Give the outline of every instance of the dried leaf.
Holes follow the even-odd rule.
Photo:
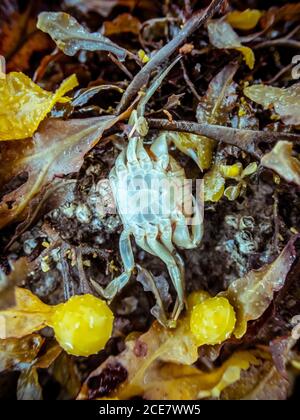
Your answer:
[[[91,33],[78,23],[76,19],[66,13],[58,12],[44,12],[39,15],[38,20],[37,27],[44,32],[48,33],[60,49],[67,55],[74,56],[79,50],[96,51],[107,51],[116,55],[120,60],[124,60],[127,54],[126,50],[120,47],[99,33],[97,32]]]
[[[40,128],[31,141],[26,142],[26,146],[21,153],[14,145],[9,153],[6,148],[4,156],[6,160],[2,162],[8,172],[11,176],[23,172],[28,172],[28,180],[17,189],[4,196],[0,204],[0,227],[1,229],[23,213],[31,199],[41,190],[43,186],[52,181],[56,175],[66,175],[78,171],[82,165],[84,156],[100,139],[104,131],[114,125],[122,117],[106,116],[87,119],[82,119],[64,121],[52,119],[45,121]]]
[[[205,174],[204,179],[204,200],[206,201],[217,202],[223,197],[225,188],[225,179],[220,172],[218,166],[214,165],[212,169],[209,172]]]
[[[79,399],[86,399],[104,397],[122,399],[128,399],[138,396],[148,400],[161,399],[162,394],[166,400],[195,400],[210,397],[218,398],[223,389],[239,379],[242,370],[247,370],[251,364],[255,365],[259,363],[255,356],[248,352],[238,352],[234,354],[221,366],[207,373],[192,366],[181,364],[185,361],[190,363],[193,359],[186,359],[179,358],[169,362],[169,357],[159,360],[160,353],[176,342],[161,344],[162,349],[149,348],[150,344],[148,340],[150,331],[152,339],[157,343],[156,333],[162,334],[152,327],[149,332],[137,339],[135,343],[127,343],[127,349],[117,357],[111,357],[92,373],[84,385],[79,395]],[[104,386],[104,376],[109,376],[109,371],[117,367],[127,370],[127,378],[113,389],[109,389]],[[144,354],[137,353],[137,348],[145,348]],[[96,383],[102,386],[97,389],[93,388]],[[177,350],[181,351],[181,345]]]
[[[39,380],[37,371],[35,367],[30,367],[27,369],[22,371],[19,378],[18,382],[17,391],[17,400],[42,400],[42,389]]]
[[[250,366],[259,364],[259,361],[250,352],[242,351],[235,353],[225,362],[219,367],[214,369],[210,372],[203,372],[194,367],[171,364],[157,366],[148,373],[143,384],[143,398],[147,400],[159,400],[163,394],[165,400],[197,400],[205,398],[219,398],[223,390],[240,379],[241,372],[248,370]]]
[[[168,137],[172,139],[177,148],[185,154],[191,157],[196,163],[202,171],[210,168],[212,162],[214,149],[214,141],[206,137],[192,134],[176,132],[169,132]]]
[[[281,21],[289,22],[290,21],[296,21],[299,19],[300,15],[300,4],[298,3],[289,3],[279,8],[277,7],[271,7],[265,14],[262,19],[263,28],[264,27],[269,27],[272,25]]]
[[[279,374],[286,379],[288,379],[287,365],[289,360],[291,359],[291,350],[298,340],[291,335],[290,336],[280,337],[276,338],[270,342],[269,346],[273,361],[275,366]]]
[[[234,77],[238,69],[238,65],[234,64],[229,64],[222,69],[212,80],[209,85],[206,95],[202,99],[197,108],[197,119],[199,123],[204,123],[220,125],[227,125],[230,121],[230,113],[235,106],[238,98],[237,93],[237,85],[233,80]]]
[[[25,13],[20,13],[18,4],[17,0],[12,1],[10,0],[3,0],[0,5],[0,54],[6,57],[11,55],[16,48],[18,44],[23,31],[26,26],[29,16],[29,7],[26,8]]]
[[[37,85],[28,77],[22,73],[11,72],[6,77],[0,80],[0,141],[5,140],[13,140],[24,139],[33,135],[38,128],[39,125],[45,118],[57,102],[65,102],[69,99],[64,97],[64,95],[78,85],[76,76],[74,75],[65,80],[54,94],[44,90]]]
[[[269,354],[263,353],[259,351],[254,351],[254,355],[257,355],[261,361],[259,365],[251,365],[250,369],[241,373],[241,379],[225,389],[222,393],[221,398],[225,400],[283,400],[287,399],[291,386],[290,382],[279,374],[276,368],[270,359]]]
[[[170,96],[169,96],[166,104],[163,109],[168,110],[172,110],[170,109],[176,108],[176,107],[181,105],[181,98],[186,94],[182,93],[184,94],[177,94],[179,95],[173,94]]]
[[[151,327],[149,331],[136,339],[127,341],[126,348],[120,355],[115,357],[111,356],[97,369],[91,374],[83,387],[78,399],[86,399],[90,393],[92,398],[106,396],[98,389],[89,389],[89,384],[103,373],[106,374],[104,370],[117,365],[121,369],[127,373],[122,382],[120,393],[117,397],[126,398],[130,396],[139,394],[143,388],[143,382],[149,367],[153,368],[153,363],[158,360],[167,362],[171,362],[188,365],[194,364],[198,357],[198,352],[197,345],[186,324],[187,323],[183,323],[173,330],[169,330],[161,326],[156,321]],[[101,385],[101,378],[99,382]]]
[[[287,124],[300,125],[300,83],[297,83],[288,88],[281,88],[264,85],[254,85],[244,89],[244,94],[253,101],[261,105],[266,109],[273,107],[275,111],[281,118],[284,123]]]
[[[80,390],[81,386],[80,377],[76,365],[74,361],[67,353],[63,352],[55,362],[53,366],[53,376],[56,381],[61,385],[62,389],[58,398],[60,400],[68,400],[76,398]]]
[[[23,72],[28,70],[31,65],[31,61],[33,54],[35,54],[49,51],[53,46],[52,42],[47,35],[41,32],[34,32],[27,36],[25,43],[21,45],[19,49],[12,56],[9,60],[7,64],[7,71],[14,71]]]
[[[28,363],[32,363],[36,358],[45,340],[40,336],[36,334],[32,334],[34,335],[29,335],[21,339],[10,338],[4,340],[0,339],[0,372],[3,372],[4,370],[18,368],[19,364]]]
[[[239,11],[234,11],[229,13],[226,17],[227,22],[234,28],[236,29],[245,30],[250,30],[255,28],[263,14],[264,13],[259,10],[255,9],[247,9],[241,12]]]
[[[99,14],[104,17],[108,17],[109,15],[116,6],[120,6],[124,7],[133,8],[135,7],[137,3],[142,3],[142,7],[146,2],[144,1],[140,2],[139,0],[64,0],[64,4],[68,7],[75,7],[83,13],[94,12],[100,13]]]
[[[222,49],[234,49],[242,53],[244,57],[246,63],[249,68],[253,70],[255,62],[255,57],[253,51],[248,47],[243,46],[239,37],[233,29],[229,23],[221,21],[211,21],[208,25],[208,29],[209,37],[211,44],[217,48]]]
[[[45,369],[49,369],[54,362],[56,361],[63,351],[61,347],[54,341],[55,342],[51,343],[46,352],[35,361],[34,366],[36,368]]]
[[[264,375],[259,381],[256,387],[243,398],[246,400],[286,400],[289,396],[291,385],[289,381],[285,378],[283,378],[277,370],[275,366],[272,366]]]
[[[29,271],[29,266],[28,262],[26,258],[20,258],[12,264],[11,272],[8,276],[3,273],[0,268],[0,310],[6,309],[6,308],[15,304],[15,286],[21,285],[21,282],[25,280]]]
[[[252,270],[243,277],[231,283],[227,291],[221,293],[221,295],[226,297],[234,307],[236,311],[237,320],[234,334],[238,338],[242,337],[245,333],[247,329],[247,322],[253,320],[259,319],[269,306],[273,299],[274,293],[279,291],[284,285],[286,277],[289,272],[292,265],[296,258],[296,253],[294,247],[294,243],[297,238],[295,236],[287,245],[273,263],[264,266],[258,270]]]
[[[0,337],[3,339],[10,338],[21,338],[41,329],[47,325],[47,321],[50,319],[52,312],[52,307],[49,306],[43,303],[34,295],[28,290],[16,287],[15,290],[15,296],[16,302],[15,306],[4,311],[0,311],[0,315],[5,321],[4,336]]]
[[[141,24],[139,20],[135,17],[128,13],[124,13],[119,15],[113,20],[104,22],[104,27],[103,25],[104,33],[107,36],[116,35],[124,33],[131,33],[136,35],[139,34],[140,28],[141,28]]]
[[[224,192],[224,196],[230,201],[234,201],[235,200],[239,197],[241,190],[241,185],[240,183],[234,186],[230,186],[226,188]]]
[[[284,179],[288,182],[294,183],[300,187],[300,162],[297,158],[292,155],[293,151],[293,144],[289,142],[283,141],[279,141],[272,150],[272,151],[263,156],[261,160],[261,164],[265,167],[273,170]]]

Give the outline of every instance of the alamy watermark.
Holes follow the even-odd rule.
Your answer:
[[[204,215],[204,202],[203,179],[195,180],[173,177],[165,177],[160,173],[142,174],[134,175],[129,172],[114,180],[103,179],[99,182],[96,189],[100,198],[97,204],[97,207],[100,214],[110,215],[119,213],[124,220],[130,225],[141,224],[145,221],[155,225],[166,219],[177,221],[182,220],[182,215],[185,219],[185,225],[193,225],[202,223]]]

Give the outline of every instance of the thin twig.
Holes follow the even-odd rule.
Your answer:
[[[259,44],[254,47],[254,49],[260,49],[275,46],[283,46],[292,48],[296,48],[300,49],[300,41],[293,40],[287,39],[276,39],[274,40],[266,41]]]
[[[292,63],[289,64],[281,69],[273,78],[264,82],[264,83],[272,85],[273,84],[282,76],[293,68],[294,64]]]
[[[116,64],[125,75],[131,80],[133,79],[133,75],[132,74],[123,63],[118,60],[113,54],[109,53],[108,56],[114,64]]]
[[[285,46],[293,48],[300,48],[300,41],[295,40],[291,39],[300,29],[300,25],[297,26],[297,27],[293,29],[290,33],[283,37],[276,39],[262,42],[254,47],[254,49],[258,49],[270,47],[275,46]]]
[[[183,74],[184,79],[186,83],[195,97],[199,103],[201,101],[201,97],[198,93],[193,83],[190,79],[185,66],[182,60],[181,63],[180,62],[182,68]]]
[[[280,132],[263,131],[239,129],[203,123],[198,123],[186,121],[179,121],[181,122],[159,119],[147,119],[150,128],[154,129],[172,131],[185,132],[205,136],[223,143],[235,146],[248,153],[258,159],[262,158],[262,153],[258,145],[263,142],[268,143],[275,143],[280,140],[285,140],[300,144],[300,135],[288,133]]]
[[[125,92],[120,103],[117,111],[120,113],[127,108],[131,101],[145,84],[146,85],[152,72],[169,58],[185,41],[189,37],[203,24],[217,12],[224,4],[225,0],[212,0],[209,6],[205,10],[200,11],[192,16],[187,22],[181,31],[177,35],[175,38],[168,43],[160,50],[151,59],[140,71],[134,78]]]
[[[86,294],[91,293],[92,291],[89,285],[89,283],[86,276],[82,258],[82,251],[80,248],[76,248],[76,256],[77,266],[79,278],[79,284],[81,293]]]
[[[66,256],[67,246],[66,244],[63,244],[61,248],[60,255],[61,272],[63,281],[63,285],[64,295],[65,301],[69,300],[75,293],[73,281],[70,274],[69,265],[65,257]]]

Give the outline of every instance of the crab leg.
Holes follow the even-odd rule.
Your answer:
[[[150,149],[151,151],[157,158],[156,166],[165,170],[168,168],[169,162],[168,144],[167,141],[166,136],[164,133],[158,137],[152,145]]]
[[[139,167],[139,163],[137,158],[136,151],[138,139],[137,137],[132,137],[129,141],[129,143],[127,149],[127,165],[130,170],[134,170],[135,168]]]
[[[136,151],[140,166],[144,171],[148,171],[152,169],[153,167],[152,161],[149,155],[145,149],[144,147],[142,138],[141,137],[138,141],[137,147],[137,151]]]
[[[104,289],[97,283],[93,281],[93,285],[99,294],[103,296],[106,299],[111,301],[126,285],[129,281],[133,270],[135,265],[134,260],[130,238],[130,233],[127,231],[123,231],[120,237],[119,247],[121,256],[124,266],[125,271],[121,275],[115,279]]]
[[[146,234],[145,230],[138,227],[135,227],[134,231],[133,232],[136,244],[145,251],[150,254],[155,256],[156,255],[150,248],[146,242]]]
[[[172,243],[172,228],[170,220],[164,220],[162,221],[161,221],[159,229],[160,231],[160,237],[161,241],[166,248],[167,248],[170,253],[173,253],[174,249],[174,247]]]
[[[114,169],[116,173],[117,174],[121,176],[123,174],[128,171],[127,170],[126,163],[125,164],[126,153],[124,149],[119,155],[116,160]]]
[[[186,249],[192,249],[197,247],[201,241],[203,234],[203,222],[199,203],[193,196],[193,202],[195,207],[195,211],[194,218],[192,226],[192,236],[190,233],[187,225],[185,216],[181,214],[177,214],[174,220],[176,222],[176,226],[174,230],[173,237],[173,242],[179,247]]]
[[[147,233],[147,242],[153,253],[161,259],[166,265],[172,281],[178,296],[176,304],[172,315],[172,319],[176,321],[182,310],[184,306],[184,275],[183,270],[181,266],[181,259],[177,253],[175,257],[157,240],[158,231],[155,227],[151,227],[151,229]]]

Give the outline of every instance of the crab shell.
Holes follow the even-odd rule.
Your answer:
[[[167,133],[163,133],[155,140],[150,149],[146,150],[141,137],[132,137],[126,149],[122,151],[116,160],[115,165],[110,174],[110,181],[119,214],[123,222],[124,229],[120,237],[120,252],[125,270],[120,276],[112,281],[105,290],[101,289],[102,296],[111,300],[127,283],[135,266],[130,237],[134,237],[137,245],[148,253],[158,257],[165,263],[178,296],[171,319],[176,321],[184,305],[184,265],[180,256],[176,251],[175,246],[185,249],[191,249],[198,246],[203,236],[203,219],[200,204],[193,196],[190,183],[186,178],[184,170],[169,153],[168,146]],[[191,230],[188,226],[192,222]]]

